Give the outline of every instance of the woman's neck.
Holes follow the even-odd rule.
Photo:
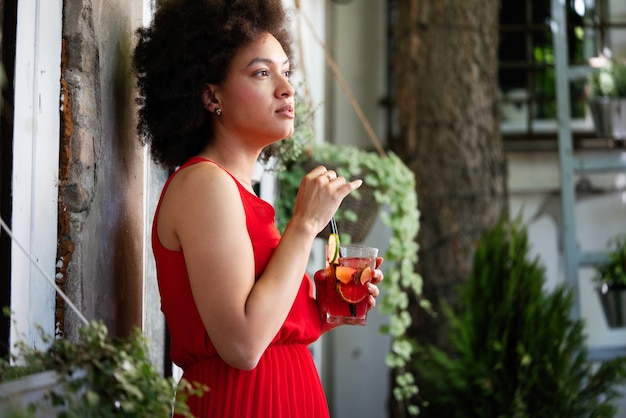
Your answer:
[[[241,150],[225,149],[217,147],[208,147],[197,155],[206,158],[218,164],[228,171],[232,175],[249,191],[254,192],[252,185],[252,179],[255,166],[259,154],[252,153]]]

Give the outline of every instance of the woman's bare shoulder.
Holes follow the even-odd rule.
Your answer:
[[[181,235],[197,229],[210,228],[214,229],[226,217],[237,217],[237,208],[240,197],[235,181],[227,172],[215,164],[208,162],[201,162],[185,168],[175,175],[171,181],[163,197],[157,226],[160,241],[169,249],[180,248]]]
[[[196,192],[214,187],[231,187],[235,185],[234,181],[230,175],[222,168],[216,164],[210,161],[203,161],[181,169],[172,180],[169,187],[175,189],[179,192],[187,192],[190,188]],[[191,198],[197,193],[191,193]],[[198,190],[199,186],[202,189]]]

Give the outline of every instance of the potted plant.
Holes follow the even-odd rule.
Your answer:
[[[626,63],[616,60],[606,60],[602,66],[591,72],[588,78],[589,93],[587,101],[590,108],[597,136],[603,138],[610,138],[620,140],[626,139]]]
[[[612,328],[618,328],[626,326],[626,234],[615,237],[609,243],[610,250],[608,254],[608,260],[604,263],[598,264],[595,268],[595,274],[592,280],[598,285],[597,290],[608,325]]]
[[[74,342],[42,335],[44,342],[50,346],[44,350],[37,350],[18,342],[19,352],[10,361],[6,359],[0,360],[0,415],[10,417],[42,417],[60,416],[68,418],[75,417],[157,417],[170,418],[173,410],[183,416],[192,417],[184,401],[189,396],[201,396],[208,388],[198,385],[192,385],[184,380],[176,382],[171,378],[165,378],[157,372],[149,360],[147,342],[140,332],[136,331],[129,339],[109,338],[104,323],[93,321],[80,330],[80,341]]]

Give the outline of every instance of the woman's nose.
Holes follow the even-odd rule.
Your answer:
[[[280,97],[290,97],[294,95],[295,91],[295,90],[292,85],[288,78],[283,76],[281,79],[282,80],[281,84],[277,87],[277,96]]]

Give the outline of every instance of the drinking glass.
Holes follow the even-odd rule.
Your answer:
[[[366,284],[371,280],[376,264],[376,258],[378,254],[378,248],[356,245],[345,245],[339,247],[339,257],[337,262],[326,266],[326,275],[316,275],[315,279],[318,303],[323,321],[332,324],[365,325],[368,307],[368,293]]]

